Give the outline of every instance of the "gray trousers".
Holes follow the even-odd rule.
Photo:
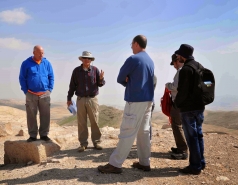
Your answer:
[[[179,152],[184,153],[184,152],[187,153],[188,148],[186,142],[184,134],[182,127],[182,123],[180,113],[180,111],[174,104],[171,108],[170,114],[172,123],[171,124],[175,141],[177,147]]]
[[[87,147],[88,145],[88,132],[87,119],[87,115],[88,115],[91,125],[91,138],[94,145],[94,146],[99,143],[101,142],[101,132],[99,128],[98,122],[99,114],[99,106],[97,97],[95,96],[94,98],[88,97],[77,97],[77,110],[78,130],[78,139],[80,143],[81,146],[83,146]]]
[[[44,97],[45,98],[41,98],[38,96],[27,92],[26,95],[26,106],[27,120],[28,132],[30,136],[36,138],[38,133],[37,117],[38,109],[39,111],[40,125],[39,130],[39,134],[42,138],[42,136],[47,136],[49,132],[50,126],[50,96]]]
[[[121,168],[123,163],[126,159],[131,150],[131,148],[134,142],[135,138],[137,138],[136,142],[137,148],[137,152],[140,164],[146,166],[150,165],[151,148],[150,135],[150,122],[152,102],[126,102],[124,110],[123,119],[120,128],[120,134],[118,135],[119,141],[116,148],[111,155],[109,159],[109,163],[117,168]]]

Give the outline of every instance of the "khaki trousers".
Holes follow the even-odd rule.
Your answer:
[[[36,138],[38,133],[37,117],[38,109],[39,111],[40,125],[39,130],[39,134],[42,138],[42,136],[47,136],[49,132],[50,126],[50,96],[44,97],[45,98],[41,98],[38,96],[27,92],[26,95],[26,108],[27,120],[28,132],[30,136]]]
[[[123,118],[120,129],[119,140],[117,147],[113,152],[110,157],[109,162],[112,165],[116,167],[121,168],[123,163],[127,157],[130,151],[134,141],[137,137],[137,152],[140,164],[146,166],[150,165],[151,148],[150,139],[150,122],[152,102],[126,102]]]
[[[88,132],[87,119],[87,115],[88,115],[91,125],[91,138],[94,145],[101,142],[101,132],[98,125],[99,110],[99,106],[97,97],[95,96],[94,98],[88,97],[77,97],[77,110],[78,130],[78,139],[80,143],[81,146],[83,146],[87,147],[88,143]]]
[[[183,152],[187,153],[188,148],[186,142],[183,129],[182,128],[182,122],[181,118],[180,111],[175,105],[172,105],[170,113],[172,123],[171,124],[172,129],[175,141],[177,147],[179,152],[183,153]]]

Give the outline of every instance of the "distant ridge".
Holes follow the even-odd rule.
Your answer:
[[[212,111],[206,109],[205,114],[205,119],[204,124],[214,125],[219,126],[230,129],[234,129],[238,130],[238,111],[235,109],[231,111],[226,111],[216,110]],[[110,106],[104,105],[100,105],[99,111],[99,121],[100,127],[108,126],[112,127],[119,128],[121,123],[123,114],[123,110]],[[61,125],[77,125],[76,116],[72,116],[67,109],[65,102],[56,102],[51,104],[51,111],[52,115],[51,120],[56,122]],[[20,110],[25,110],[25,101],[21,100],[7,99],[0,99],[0,106],[7,106],[19,109]],[[152,118],[152,123],[157,124],[162,124],[160,123],[167,124],[169,119],[164,115],[163,115],[160,110],[154,112]]]

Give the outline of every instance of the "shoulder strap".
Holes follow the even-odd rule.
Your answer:
[[[186,64],[185,66],[188,66],[194,69],[195,70],[199,69],[200,67],[200,66],[199,62],[196,63],[199,65],[196,66],[195,64],[191,63]]]

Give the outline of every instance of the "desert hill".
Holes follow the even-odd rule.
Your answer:
[[[105,125],[101,128],[103,136],[102,139],[103,150],[99,151],[93,149],[92,144],[89,137],[89,147],[85,152],[81,153],[76,152],[79,145],[77,138],[77,127],[75,124],[76,117],[71,115],[66,108],[65,103],[52,103],[51,113],[52,117],[50,136],[54,141],[61,142],[62,147],[61,151],[57,152],[45,162],[40,164],[28,163],[30,164],[13,164],[3,165],[4,153],[4,142],[8,140],[15,141],[28,139],[24,106],[24,101],[5,100],[0,102],[0,122],[11,123],[12,133],[4,137],[0,137],[0,184],[10,185],[15,184],[84,184],[165,184],[171,185],[198,184],[237,184],[238,180],[238,160],[237,156],[238,148],[238,130],[230,129],[220,126],[223,125],[237,125],[237,112],[212,112],[206,111],[206,120],[204,125],[205,155],[207,166],[200,176],[185,175],[178,173],[178,169],[184,167],[188,164],[188,160],[182,160],[178,161],[170,159],[170,147],[175,146],[171,128],[161,129],[162,125],[167,124],[169,119],[160,112],[154,112],[152,122],[153,129],[151,145],[151,172],[145,172],[131,168],[132,162],[137,161],[136,145],[134,144],[128,157],[123,166],[123,172],[121,175],[113,174],[102,174],[97,171],[97,166],[106,164],[118,141],[117,136],[119,132],[118,128],[122,117],[123,111],[110,107],[104,105],[100,106],[100,124]],[[25,136],[15,136],[20,129],[24,130]],[[67,120],[61,125],[63,120]]]

